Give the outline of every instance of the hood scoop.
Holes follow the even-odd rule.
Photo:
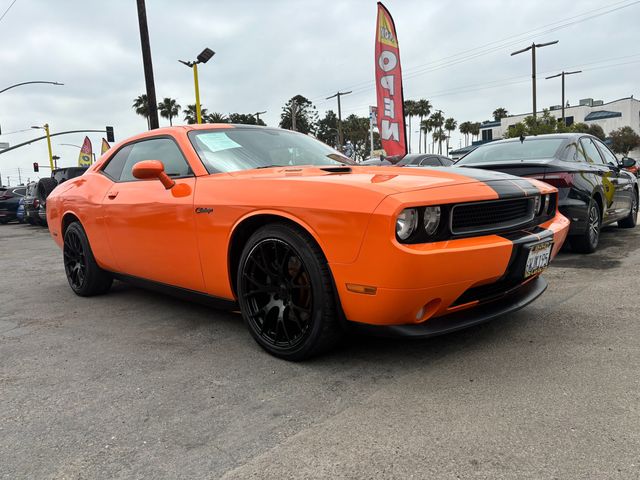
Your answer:
[[[348,166],[337,166],[335,167],[321,167],[320,169],[329,173],[351,173],[352,169]]]

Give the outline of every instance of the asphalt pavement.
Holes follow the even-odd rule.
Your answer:
[[[422,341],[352,338],[337,350],[306,363],[288,363],[266,355],[251,339],[238,314],[218,311],[119,283],[105,296],[83,299],[74,295],[65,280],[61,253],[43,228],[12,224],[0,227],[0,479],[15,479],[254,478],[613,479],[640,479],[640,227],[633,231],[610,228],[603,231],[600,250],[591,256],[562,252],[545,275],[551,285],[542,298],[520,312],[465,331]]]

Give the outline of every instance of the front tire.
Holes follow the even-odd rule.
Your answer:
[[[262,227],[251,236],[244,248],[239,264],[237,278],[238,299],[244,320],[251,334],[259,345],[272,355],[292,361],[302,360],[327,350],[337,344],[341,331],[338,324],[336,300],[330,271],[325,258],[317,244],[304,232],[284,224],[273,224]]]
[[[80,296],[91,296],[106,293],[110,288],[113,280],[110,274],[99,267],[92,253],[87,236],[83,228],[79,222],[72,222],[66,230],[64,236],[63,253],[65,272],[70,286],[75,293]]]
[[[638,213],[638,193],[635,189],[632,198],[632,204],[630,212],[628,216],[618,222],[618,226],[622,228],[633,228],[636,226]]]
[[[588,208],[587,219],[587,228],[584,234],[572,236],[570,238],[571,247],[575,252],[588,254],[596,251],[598,245],[601,226],[602,221],[599,207],[592,197]]]

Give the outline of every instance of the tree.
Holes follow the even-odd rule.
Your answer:
[[[183,110],[184,116],[184,120],[189,124],[197,124],[196,106],[195,104],[191,104],[186,106],[187,107]],[[208,117],[208,113],[207,109],[201,106],[201,115],[203,122],[208,123],[207,121]]]
[[[256,119],[255,115],[251,114],[230,113],[228,118],[228,122],[231,123],[237,124],[260,125],[265,126],[265,123],[261,120]]]
[[[209,113],[206,117],[205,123],[230,123],[230,120],[224,114],[216,112]]]
[[[455,130],[457,126],[457,121],[453,118],[447,118],[444,123],[444,128],[447,132],[446,145],[446,153],[448,156],[449,146],[449,141],[451,134],[451,132],[455,131]]]
[[[444,118],[442,112],[437,111],[429,117],[432,128],[433,128],[432,141],[433,146],[435,146],[435,142],[441,137],[437,134],[441,133],[444,122]],[[439,143],[439,149],[441,152],[441,140]]]
[[[609,136],[611,139],[611,147],[614,152],[626,156],[628,155],[630,151],[640,146],[640,137],[630,126],[626,126],[610,132]]]
[[[318,126],[316,136],[319,140],[336,148],[338,141],[337,136],[338,120],[337,115],[331,110],[327,110],[323,119],[318,120]]]
[[[565,128],[564,125],[559,127],[560,124],[554,115],[551,115],[548,109],[544,109],[542,116],[534,118],[533,116],[528,116],[521,122],[519,122],[509,128],[505,134],[505,138],[511,138],[530,135],[538,135],[554,133],[561,131]]]
[[[470,125],[470,132],[469,132],[472,136],[472,141],[475,136],[476,140],[480,134],[480,129],[481,125],[480,122],[472,122]]]
[[[147,121],[148,129],[150,129],[148,99],[146,94],[142,94],[135,98],[132,107],[134,109],[135,113],[141,116],[145,117],[146,121]]]
[[[317,110],[313,103],[305,97],[301,95],[296,95],[289,100],[282,109],[280,127],[286,129],[293,129],[292,120],[292,106],[295,102],[296,117],[296,131],[306,134],[314,134],[317,128],[318,118]]]
[[[471,128],[471,122],[467,121],[463,122],[459,125],[459,131],[465,138],[465,146],[468,146],[469,142],[468,141],[468,137],[471,132],[470,130]]]
[[[508,116],[508,112],[505,108],[501,107],[500,107],[493,111],[493,117],[495,121],[499,121],[503,118],[505,118]]]
[[[606,137],[606,136],[602,127],[596,124],[591,124],[586,132],[604,141]]]
[[[432,106],[428,100],[424,99],[421,99],[415,102],[415,110],[416,114],[419,118],[420,133],[419,134],[419,152],[421,152],[421,136],[423,132],[422,126],[424,117],[428,117],[431,112]],[[426,139],[424,143],[425,145],[425,151],[426,149]]]
[[[408,119],[408,123],[406,132],[408,132],[407,137],[407,141],[408,153],[411,153],[411,118],[416,115],[417,107],[417,102],[413,100],[405,100],[403,105],[404,109],[404,116]]]
[[[425,118],[425,119],[421,121],[420,126],[421,131],[424,132],[423,140],[424,146],[424,153],[427,153],[427,141],[428,133],[430,133],[433,129],[432,123],[430,119],[429,118]]]
[[[176,101],[177,100],[166,97],[158,104],[158,110],[161,116],[168,119],[171,127],[172,125],[172,118],[177,117],[180,111],[181,107]]]
[[[360,117],[354,114],[347,117],[343,122],[343,131],[345,142],[350,141],[354,148],[354,159],[360,161],[370,156],[369,121],[369,117]],[[380,140],[378,134],[374,132],[374,149],[381,148]]]
[[[447,139],[447,134],[441,129],[439,130],[435,130],[432,136],[433,140],[438,142],[438,150],[439,154],[442,154],[442,143],[446,141]]]

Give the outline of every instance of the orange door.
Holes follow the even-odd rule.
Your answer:
[[[170,138],[152,138],[125,146],[118,152],[103,170],[114,182],[102,201],[108,239],[119,272],[150,280],[197,291],[204,291],[204,287],[195,229],[194,195],[196,179],[175,142]],[[139,180],[134,178],[131,171],[134,164],[143,160],[161,160],[166,171],[177,183],[169,191],[157,180]]]

